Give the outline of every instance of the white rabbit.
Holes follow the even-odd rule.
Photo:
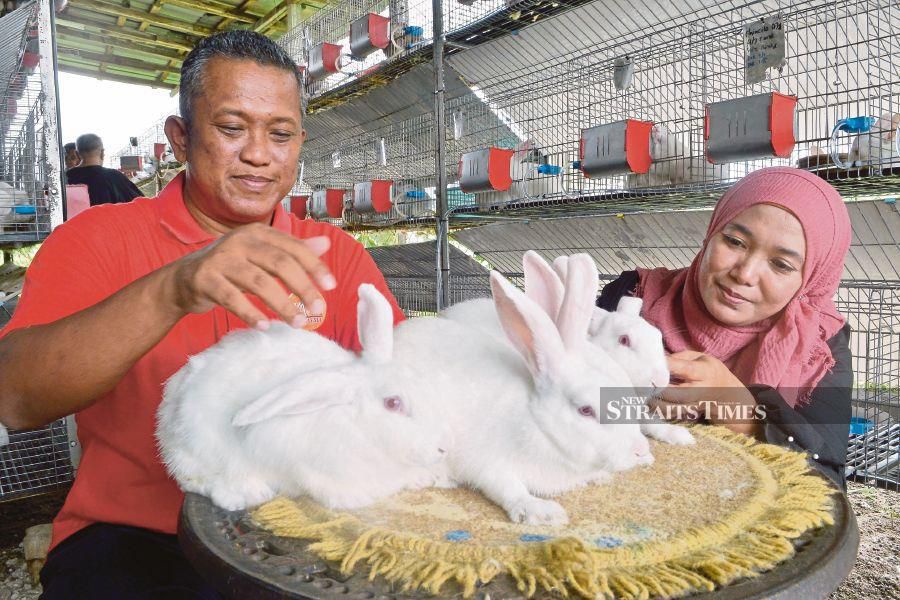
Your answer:
[[[626,373],[629,380],[636,389],[638,396],[649,396],[668,386],[670,377],[662,335],[658,329],[640,316],[642,300],[634,297],[622,297],[615,311],[611,312],[595,306],[588,332],[588,337],[592,347],[602,351],[597,360],[612,360]],[[662,442],[678,445],[690,445],[696,442],[686,427],[671,424],[655,418],[642,420],[640,426],[643,433]],[[565,283],[569,257],[562,256],[553,261],[553,271]],[[531,259],[543,274],[543,279],[548,281],[552,279],[543,260],[536,253]],[[560,284],[545,282],[544,286],[558,290]],[[544,292],[543,295],[553,298],[554,292]]]
[[[900,113],[885,112],[876,121],[870,131],[859,135],[854,138],[848,157],[851,165],[858,167],[868,165],[879,167],[888,167],[895,164],[900,163],[896,145],[897,139],[897,129],[900,124]]]
[[[263,503],[278,494],[293,496],[307,494],[327,507],[342,509],[360,507],[405,488],[434,484],[433,465],[443,457],[440,425],[424,422],[427,413],[418,410],[402,383],[403,377],[392,361],[393,315],[389,303],[372,285],[364,284],[359,287],[358,329],[363,351],[359,357],[322,336],[274,321],[268,331],[244,330],[227,335],[221,342],[195,356],[167,382],[158,412],[157,436],[163,461],[183,490],[207,495],[221,508],[236,510]]]
[[[621,298],[616,312],[609,312],[594,306],[588,333],[587,361],[608,373],[615,367],[623,371],[613,380],[624,381],[619,387],[636,387],[635,396],[649,396],[667,386],[670,378],[661,332],[639,315],[643,300],[631,297]],[[525,278],[525,294],[536,303],[554,320],[558,319],[566,286],[568,256],[560,256],[554,261],[552,269],[534,250],[523,254],[523,271]],[[478,299],[457,304],[443,312],[443,316],[497,336],[501,334],[500,324],[491,300]],[[640,424],[642,432],[662,442],[680,445],[693,444],[694,438],[686,428],[656,420],[648,420]]]
[[[395,331],[395,360],[432,375],[430,380],[420,382],[433,407],[452,430],[453,442],[447,451],[447,467],[454,481],[472,486],[500,505],[515,522],[560,525],[568,521],[560,504],[546,498],[588,483],[606,481],[610,473],[653,462],[647,440],[636,423],[609,423],[607,404],[613,398],[603,395],[608,386],[628,387],[627,379],[614,379],[622,371],[612,368],[607,374],[587,364],[585,348],[597,282],[596,266],[588,256],[571,258],[569,281],[557,324],[536,304],[496,272],[490,273],[493,302],[506,342],[447,318],[420,318],[403,322]]]
[[[651,129],[650,140],[650,153],[653,161],[647,174],[629,174],[626,179],[625,189],[667,186],[675,186],[703,182],[720,182],[730,178],[730,167],[726,164],[711,165],[704,156],[692,156],[678,137],[670,133],[666,127],[656,123]]]
[[[28,195],[25,191],[17,189],[4,181],[0,181],[0,223],[5,223],[28,222],[34,221],[35,217],[34,213],[22,214],[16,212],[15,208],[19,206],[30,206],[32,203]]]

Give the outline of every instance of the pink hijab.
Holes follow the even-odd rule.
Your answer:
[[[640,279],[636,294],[644,300],[642,315],[662,331],[667,348],[673,352],[691,349],[707,353],[723,361],[745,385],[764,384],[776,388],[791,406],[808,401],[810,392],[835,364],[826,341],[840,330],[845,320],[833,303],[843,270],[844,259],[850,245],[851,225],[846,207],[837,191],[822,179],[804,170],[785,167],[759,169],[740,180],[726,192],[715,207],[701,250],[687,269],[638,269]],[[800,290],[779,314],[752,325],[737,327],[722,326],[709,315],[699,293],[698,280],[700,262],[711,237],[747,208],[760,203],[774,204],[791,212],[801,222],[806,242],[806,254]]]

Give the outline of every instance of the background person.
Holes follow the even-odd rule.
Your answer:
[[[143,195],[139,188],[120,172],[114,169],[103,167],[104,151],[102,141],[97,135],[88,133],[77,137],[76,146],[77,153],[81,160],[80,164],[67,170],[66,175],[68,185],[87,184],[91,206],[110,203],[120,203],[129,202],[135,198]]]

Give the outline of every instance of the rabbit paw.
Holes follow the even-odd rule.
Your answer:
[[[664,423],[648,423],[641,425],[641,431],[646,435],[659,441],[675,445],[692,445],[696,443],[695,439],[687,428],[681,426]]]
[[[262,504],[275,497],[274,492],[264,481],[245,477],[236,485],[220,483],[212,486],[210,490],[210,496],[214,503],[220,507],[230,511],[239,510]]]
[[[554,501],[529,496],[514,504],[508,511],[508,515],[513,522],[535,525],[551,525],[556,526],[568,523],[568,518],[567,514],[561,505]]]

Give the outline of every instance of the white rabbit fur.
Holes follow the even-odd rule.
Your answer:
[[[163,461],[183,490],[207,495],[219,506],[233,511],[259,504],[279,494],[291,496],[307,494],[324,505],[336,509],[357,508],[408,487],[421,487],[434,484],[433,465],[443,458],[441,427],[423,421],[427,413],[417,410],[413,399],[405,390],[403,369],[391,361],[393,316],[389,303],[372,285],[364,284],[359,288],[358,325],[363,352],[360,356],[315,333],[273,322],[269,331],[244,330],[230,334],[214,346],[194,356],[167,382],[158,412],[157,436]],[[387,410],[387,398],[401,398],[405,411]]]
[[[631,189],[662,186],[673,186],[701,182],[720,182],[730,177],[730,167],[726,164],[711,165],[704,156],[691,156],[680,139],[675,135],[671,134],[665,126],[657,124],[651,128],[650,143],[650,153],[653,161],[647,174],[629,174],[626,178],[625,189]]]
[[[597,277],[594,261],[572,258],[569,287],[563,300],[563,316],[557,324],[536,304],[496,272],[491,273],[493,303],[506,340],[445,317],[406,320],[395,331],[395,359],[432,374],[431,381],[421,383],[427,387],[432,404],[452,430],[453,442],[448,450],[446,466],[453,481],[472,486],[503,507],[512,521],[561,525],[568,519],[560,504],[545,498],[591,482],[606,481],[610,473],[653,462],[648,445],[637,424],[604,423],[607,413],[602,392],[609,379],[586,362],[586,332],[591,316]],[[584,415],[578,411],[590,409],[596,416]]]
[[[900,113],[885,112],[878,118],[869,132],[861,134],[855,137],[852,143],[848,159],[853,166],[861,166],[870,165],[880,167],[887,167],[900,162],[896,147],[897,128],[900,123]]]
[[[31,201],[28,195],[25,191],[18,189],[3,181],[0,181],[0,223],[7,223],[26,222],[33,221],[35,217],[34,214],[19,214],[15,212],[15,207],[20,206],[27,206],[31,205]]]
[[[640,316],[641,300],[629,297],[622,299],[613,313],[594,306],[588,334],[587,360],[602,369],[611,388],[626,389],[630,386],[636,388],[634,395],[647,395],[663,388],[669,384],[669,374],[662,337],[660,331]],[[564,292],[569,256],[558,257],[551,268],[535,251],[527,251],[523,257],[523,272],[525,276],[525,294],[534,301],[554,320],[558,318]],[[492,300],[478,299],[457,304],[443,312],[442,316],[468,325],[486,333],[502,337],[502,331]],[[682,445],[695,443],[687,428],[652,420],[641,424],[641,430],[646,434],[663,442]],[[622,336],[628,336],[628,345],[622,343]]]
[[[589,340],[592,346],[603,351],[603,360],[611,359],[626,373],[638,396],[647,396],[659,391],[669,385],[670,377],[662,335],[658,329],[640,316],[642,300],[634,297],[621,297],[615,311],[607,311],[595,305],[589,329]],[[662,442],[679,445],[695,444],[694,438],[686,428],[654,418],[647,418],[640,425],[642,433]],[[566,279],[568,257],[562,256],[553,261],[553,269],[562,282]],[[627,337],[627,343],[623,343],[623,337]],[[543,262],[538,255],[535,260]]]

